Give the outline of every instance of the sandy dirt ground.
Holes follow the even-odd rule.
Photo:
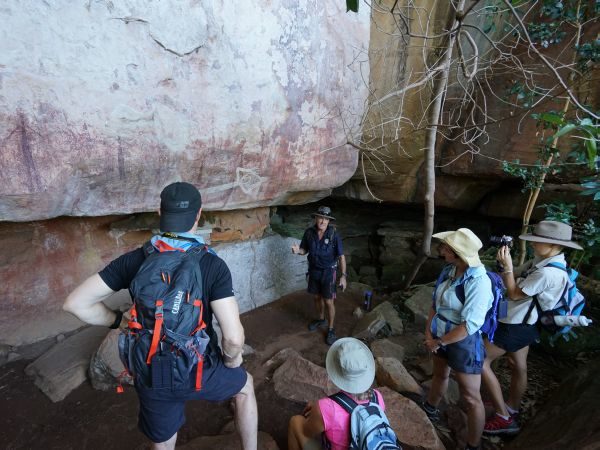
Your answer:
[[[137,398],[133,387],[126,388],[124,393],[96,391],[86,382],[61,402],[52,403],[23,372],[28,362],[19,361],[2,367],[0,378],[0,447],[9,449],[127,449],[147,447],[145,438],[137,428]],[[259,429],[268,433],[274,438],[281,449],[286,449],[287,423],[291,415],[301,412],[303,405],[277,397],[271,382],[272,370],[265,367],[264,363],[282,348],[291,347],[301,352],[304,357],[323,366],[327,348],[324,330],[309,332],[306,325],[314,317],[312,297],[303,291],[288,295],[280,300],[242,315],[247,343],[257,352],[245,359],[245,367],[254,375],[259,414]],[[221,430],[232,421],[233,417],[229,402],[217,404],[197,401],[188,403],[186,411],[187,421],[179,433],[178,444],[183,444],[199,436],[220,434]],[[337,336],[348,336],[355,321],[351,311],[360,304],[361,298],[345,293],[338,295],[336,326]]]
[[[0,449],[139,449],[148,448],[148,442],[137,428],[137,398],[133,387],[126,388],[124,393],[95,391],[87,381],[60,402],[52,403],[23,372],[28,361],[18,361],[2,367],[0,375]],[[277,301],[242,315],[247,342],[256,352],[245,359],[244,366],[254,376],[259,415],[259,429],[271,435],[282,450],[287,448],[287,425],[290,417],[301,412],[304,405],[278,397],[271,381],[274,368],[264,364],[281,349],[291,347],[316,364],[323,366],[328,347],[325,343],[325,330],[307,331],[307,325],[315,316],[312,296],[300,290]],[[188,403],[186,409],[187,423],[179,430],[178,445],[182,445],[197,437],[220,434],[224,428],[230,429],[233,413],[229,402],[215,403],[197,401]],[[533,410],[530,406],[540,402],[556,384],[551,378],[555,370],[548,358],[530,353],[530,382],[525,402],[526,420]],[[349,336],[356,321],[351,312],[362,303],[361,294],[339,293],[336,302],[336,330],[338,337]],[[421,333],[410,323],[400,339],[402,345],[420,348]],[[488,450],[502,447],[502,441],[498,438],[483,441],[483,448]],[[497,368],[500,381],[507,386],[509,378],[505,362]],[[375,297],[373,307],[378,304],[379,299]]]

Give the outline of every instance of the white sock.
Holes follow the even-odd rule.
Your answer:
[[[510,417],[510,414],[509,416],[505,416],[498,413],[495,414],[500,417],[506,421],[508,421]]]
[[[518,410],[512,409],[509,405],[505,404],[505,406],[510,415],[514,415],[514,414],[518,413]]]

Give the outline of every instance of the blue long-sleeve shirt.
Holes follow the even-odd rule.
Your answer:
[[[461,323],[465,323],[467,332],[470,335],[476,332],[482,327],[487,312],[492,305],[493,297],[491,281],[487,274],[484,266],[477,267],[469,267],[459,279],[454,279],[456,267],[451,269],[446,280],[441,283],[436,290],[435,295],[436,314],[432,321],[431,331],[439,338]],[[456,294],[456,286],[464,282],[465,301],[464,306]],[[444,321],[440,316],[446,319]]]

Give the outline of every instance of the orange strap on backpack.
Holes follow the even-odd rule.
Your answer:
[[[155,317],[155,321],[153,335],[151,344],[146,362],[147,364],[151,364],[152,357],[154,356],[158,347],[159,342],[161,338],[161,333],[163,321],[163,300],[157,300],[156,303]]]

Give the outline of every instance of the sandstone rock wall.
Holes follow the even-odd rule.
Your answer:
[[[424,35],[439,36],[446,30],[454,14],[449,1],[427,0],[419,2],[386,0],[372,4],[373,15],[369,51],[370,75],[370,93],[364,120],[358,136],[363,149],[355,176],[335,191],[337,195],[369,201],[376,199],[391,202],[421,204],[424,197],[423,175],[425,134],[429,126],[427,112],[433,100],[431,83],[421,83],[441,54],[441,39],[422,39]],[[508,93],[518,77],[510,71],[511,63],[502,62],[484,79],[480,79],[480,88],[470,92],[472,102],[463,102],[465,79],[457,64],[452,64],[443,109],[443,122],[448,123],[450,115],[456,118],[472,108],[471,123],[486,124],[485,133],[468,142],[464,139],[451,140],[453,131],[446,127],[439,128],[436,152],[436,205],[462,211],[477,211],[487,215],[516,218],[522,216],[528,197],[520,191],[521,182],[502,171],[502,162],[519,160],[525,164],[534,164],[539,158],[540,131],[531,117],[523,119],[527,108],[510,107],[516,96],[509,97]],[[477,52],[480,68],[489,64],[492,58],[490,41],[503,34],[508,14],[497,10],[496,14],[469,14],[465,19],[474,42],[474,47],[461,35],[462,50],[467,60]],[[547,202],[549,198],[581,204],[583,199],[567,189],[543,193],[537,204]],[[589,82],[574,87],[581,99],[593,105],[600,91]],[[573,49],[569,46],[555,45],[545,51],[550,60],[567,61]],[[540,98],[535,111],[561,110],[565,99]],[[546,181],[551,184],[575,183],[579,178],[563,169],[560,174],[550,173]],[[544,66],[540,73],[548,72],[548,77],[538,76],[537,82],[548,88],[557,83]],[[524,47],[513,51],[529,64],[535,63]],[[493,11],[496,3],[490,0],[479,3],[475,9]],[[565,157],[572,149],[568,139],[562,139],[561,152]],[[535,210],[534,220],[541,218],[543,210]],[[459,58],[456,45],[453,51],[454,59]],[[393,4],[396,9],[395,17],[389,12]],[[588,26],[587,33],[594,33],[594,26]],[[490,117],[482,115],[484,109]]]
[[[154,210],[160,188],[172,181],[187,180],[202,189],[205,210],[226,210],[278,204],[306,202],[320,198],[352,176],[356,167],[357,153],[345,145],[345,129],[362,111],[367,92],[368,65],[363,63],[369,37],[369,13],[346,14],[343,2],[304,1],[210,2],[164,0],[156,3],[139,0],[24,2],[7,0],[0,10],[0,150],[3,158],[0,174],[0,220],[30,221],[62,216],[101,216]]]
[[[79,320],[61,310],[62,303],[73,288],[118,256],[139,246],[150,237],[157,224],[156,214],[125,218],[112,216],[97,218],[61,218],[38,222],[0,224],[0,246],[6,250],[0,253],[0,276],[3,300],[0,306],[0,345],[15,347],[32,343],[76,329],[83,325]],[[220,231],[213,232],[213,247],[228,265],[232,273],[235,294],[242,313],[275,300],[286,294],[305,288],[306,259],[291,254],[291,238],[264,235],[268,222],[269,208],[260,208],[245,213],[238,220],[229,213],[222,216],[213,215],[213,220],[220,225]],[[112,309],[130,301],[128,292],[121,291],[106,302]],[[220,238],[229,233],[246,236],[246,240],[219,244]],[[248,225],[246,216],[253,217],[251,224],[262,221],[263,225],[259,230]]]

